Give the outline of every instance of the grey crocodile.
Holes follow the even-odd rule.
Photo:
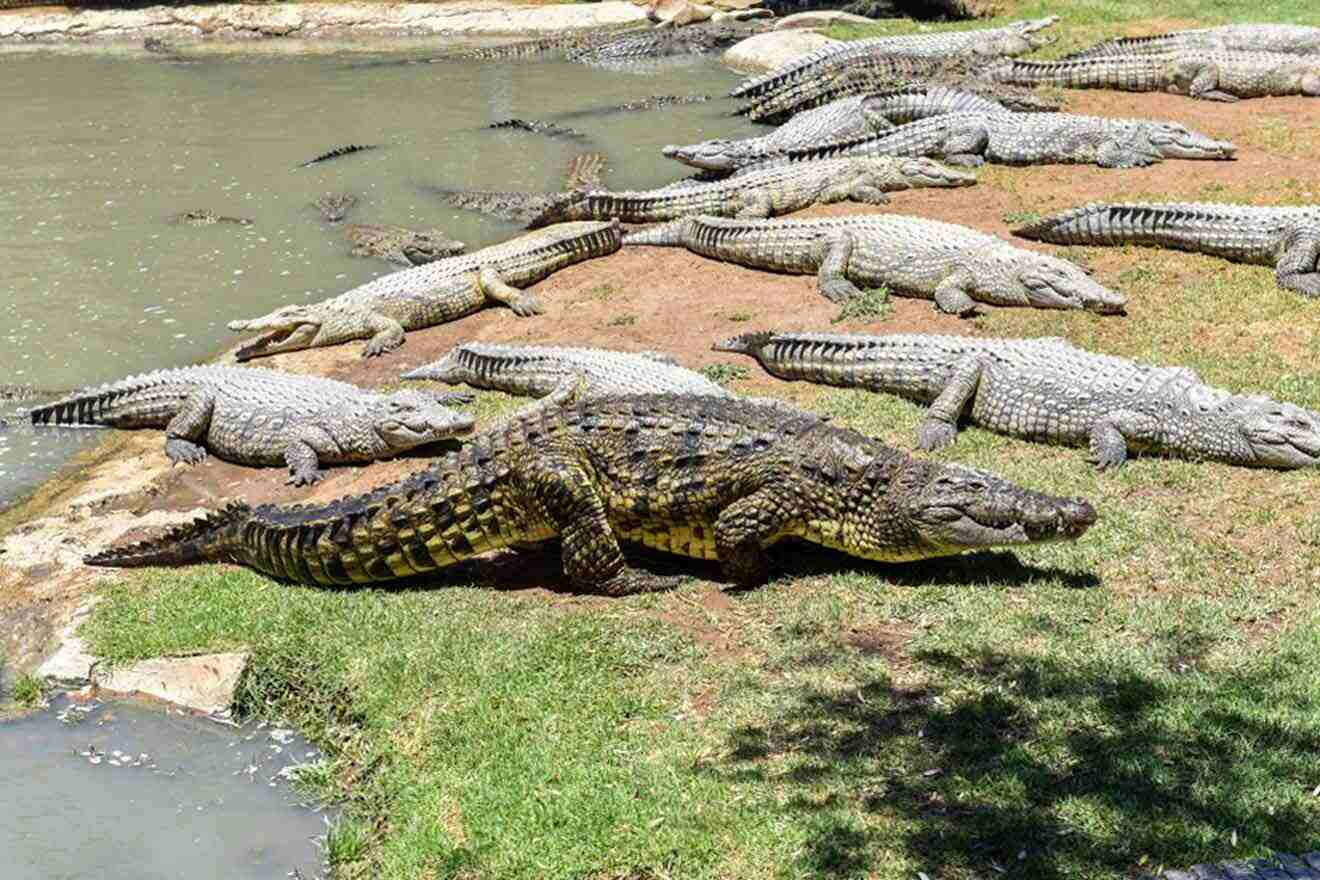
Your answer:
[[[1312,297],[1320,296],[1320,207],[1257,207],[1208,203],[1120,203],[1116,204],[1092,204],[1042,218],[1014,230],[1015,235],[1034,240],[1073,245],[1116,245],[1133,244],[1177,249],[1216,256],[1238,262],[1275,267],[1278,286]]]
[[[1186,50],[1181,52],[1147,55],[1101,56],[1068,61],[1034,62],[1007,59],[988,70],[988,75],[1002,82],[1021,85],[1050,85],[1068,88],[1097,88],[1139,92],[1162,91],[1208,100],[1230,102],[1245,98],[1298,95],[1313,97],[1320,96],[1320,56],[1306,56],[1277,53]]]
[[[631,395],[576,400],[485,430],[426,470],[371,492],[318,505],[249,507],[241,502],[152,539],[110,549],[85,559],[89,565],[130,567],[231,561],[286,580],[316,584],[378,583],[435,571],[493,550],[559,538],[563,571],[574,589],[616,596],[672,586],[676,579],[650,576],[629,566],[619,544],[628,541],[673,554],[719,562],[726,578],[744,586],[762,585],[770,574],[766,549],[785,538],[797,538],[866,559],[895,562],[951,555],[987,547],[1077,539],[1097,520],[1095,509],[1084,500],[1044,495],[963,467],[914,458],[861,434],[829,425],[812,413],[719,396]]]
[[[1038,442],[1089,447],[1091,461],[1101,469],[1120,466],[1132,451],[1245,466],[1285,469],[1320,466],[1320,413],[1260,396],[1237,395],[1204,384],[1192,370],[1182,367],[1160,367],[1085,351],[1060,338],[998,339],[920,334],[866,335],[767,332],[738,336],[713,346],[717,350],[754,355],[770,373],[779,377],[896,394],[930,406],[918,433],[918,446],[931,451],[953,443],[961,418],[988,430]]]
[[[560,114],[556,118],[566,120],[579,118],[612,115],[620,113],[649,111],[696,103],[704,103],[712,100],[709,95],[654,95],[644,98],[613,105],[589,107]]]
[[[959,89],[936,86],[931,88],[899,90],[892,93],[848,96],[798,114],[769,134],[747,139],[714,139],[687,146],[668,145],[662,149],[664,155],[694,167],[711,170],[731,170],[761,163],[782,156],[785,150],[866,137],[915,120],[948,113],[998,113],[1009,112],[998,101]]]
[[[569,376],[580,376],[585,384],[580,393],[584,395],[662,393],[726,396],[730,393],[701,374],[678,365],[672,356],[652,351],[632,353],[592,348],[578,348],[532,345],[510,345],[470,342],[456,346],[437,361],[402,374],[404,380],[432,380],[539,398],[554,392]]]
[[[731,97],[753,97],[771,94],[806,79],[818,79],[860,63],[866,65],[878,57],[910,57],[940,59],[963,55],[986,57],[1015,56],[1031,51],[1045,43],[1033,35],[1057,23],[1057,15],[1045,18],[1012,22],[1002,27],[912,35],[883,37],[851,41],[829,46],[795,59],[768,73],[747,79],[729,93]]]
[[[644,25],[566,34],[500,46],[481,48],[460,53],[459,58],[488,60],[541,58],[550,55],[556,55],[570,61],[592,64],[718,51],[765,29],[761,24],[723,21],[694,23],[680,28],[654,28]]]
[[[521,131],[540,134],[550,137],[560,137],[572,139],[585,139],[585,135],[580,131],[551,122],[542,120],[529,120],[518,118],[511,118],[488,124],[485,128],[497,130],[501,129]]]
[[[891,155],[933,157],[958,165],[978,166],[986,162],[1013,165],[1083,163],[1108,168],[1145,167],[1167,159],[1202,160],[1232,160],[1237,149],[1232,143],[1214,139],[1177,123],[1151,120],[1119,119],[1071,114],[959,114],[942,115],[915,121],[892,130],[849,140],[785,150],[782,155],[791,160],[813,160],[841,156]]]
[[[625,235],[624,245],[682,246],[697,254],[746,266],[793,274],[816,274],[820,293],[835,302],[846,302],[865,288],[885,287],[895,295],[932,299],[941,311],[962,315],[974,313],[977,303],[1062,309],[1084,309],[1103,314],[1122,313],[1125,297],[1100,285],[1073,263],[1013,246],[1004,240],[964,227],[916,217],[876,214],[803,220],[737,220],[700,216],[686,218]]]
[[[1233,860],[1210,864],[1193,865],[1186,870],[1171,869],[1164,871],[1156,878],[1148,874],[1142,875],[1140,880],[1320,880],[1320,852],[1311,852],[1299,856],[1287,853],[1275,853],[1269,858],[1256,858],[1248,860]]]
[[[438,397],[415,391],[379,394],[325,378],[294,375],[264,369],[213,365],[157,371],[85,390],[29,411],[33,425],[98,426],[127,429],[165,428],[165,453],[172,463],[202,462],[208,451],[226,460],[252,466],[288,466],[291,484],[312,484],[323,476],[319,465],[372,461],[392,457],[421,445],[469,433],[475,424],[472,417],[443,405],[470,399],[461,394]]]
[[[889,156],[774,165],[752,169],[737,177],[689,186],[642,191],[581,191],[568,194],[529,224],[532,228],[566,220],[614,219],[633,224],[663,221],[696,214],[724,217],[761,218],[799,211],[813,205],[847,201],[876,205],[888,203],[888,192],[915,188],[968,186],[976,183],[975,175],[926,159],[894,159]]]
[[[501,219],[526,224],[554,206],[563,196],[563,192],[538,192],[461,190],[424,186],[425,191],[438,196],[451,206],[481,213]],[[568,163],[565,174],[565,192],[597,189],[602,186],[602,176],[608,159],[602,153],[590,152],[573,157]]]
[[[24,383],[0,383],[0,401],[13,402],[29,400],[43,397],[66,396],[69,392],[65,390],[56,390],[46,389]]]
[[[176,213],[168,216],[166,222],[173,225],[206,226],[220,224],[228,224],[244,226],[251,226],[254,222],[249,218],[221,215],[207,209],[194,209]]]
[[[300,164],[296,167],[303,168],[362,152],[378,149],[380,145],[370,144],[350,144],[334,148]]]
[[[440,229],[419,231],[397,226],[365,224],[354,224],[347,227],[345,232],[353,246],[351,252],[354,256],[377,257],[399,265],[420,265],[462,253],[467,248],[463,242],[448,239]]]
[[[324,195],[316,199],[312,204],[317,210],[325,222],[333,224],[342,222],[351,210],[356,206],[358,199],[356,195],[349,193],[334,193]]]
[[[239,360],[363,339],[367,340],[363,356],[376,356],[395,349],[404,343],[405,332],[452,321],[492,304],[504,304],[520,316],[539,314],[544,308],[536,296],[518,288],[536,283],[568,265],[615,252],[620,246],[621,232],[618,223],[562,223],[481,250],[388,274],[333,298],[316,303],[284,306],[261,318],[229,322],[230,330],[259,332],[264,335],[237,350]]]
[[[1120,55],[1160,54],[1190,50],[1224,52],[1267,52],[1308,55],[1320,54],[1320,28],[1307,26],[1286,24],[1237,24],[1137,37],[1121,38],[1106,40],[1078,52],[1065,56],[1064,60]]]

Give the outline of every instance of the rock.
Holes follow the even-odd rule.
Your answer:
[[[250,656],[246,651],[175,658],[160,658],[139,662],[131,666],[93,670],[93,683],[102,691],[116,694],[148,696],[220,719],[228,719],[236,688]]]
[[[725,52],[722,60],[725,65],[741,72],[758,73],[775,69],[803,55],[841,42],[807,30],[773,31],[753,36],[734,45]]]
[[[820,28],[836,24],[854,24],[871,25],[876,23],[873,19],[839,10],[817,10],[793,14],[778,20],[775,25],[775,30],[809,29]]]
[[[60,686],[81,687],[89,682],[96,658],[88,652],[86,644],[76,633],[100,599],[95,596],[79,607],[59,634],[59,648],[37,668],[36,674],[49,684]]]

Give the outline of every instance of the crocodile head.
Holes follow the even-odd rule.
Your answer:
[[[729,171],[734,170],[751,159],[738,141],[726,139],[714,139],[687,146],[666,145],[661,152],[667,157],[697,168],[716,171]]]
[[[1288,469],[1320,466],[1320,413],[1290,404],[1255,395],[1249,396],[1232,396],[1220,407],[1208,407],[1227,418],[1228,429],[1237,433],[1228,444],[1236,450],[1230,457],[1245,465],[1269,468]],[[1217,440],[1218,433],[1211,427],[1203,432],[1193,427],[1194,436],[1203,441],[1197,451],[1209,457],[1222,458],[1224,453]]]
[[[947,187],[957,187],[974,185],[977,181],[976,173],[963,169],[958,169],[928,158],[905,158],[898,161],[901,175],[911,188]]]
[[[1147,133],[1150,143],[1161,157],[1175,159],[1210,160],[1218,159],[1223,160],[1233,159],[1237,149],[1233,143],[1214,139],[1176,123],[1161,122],[1150,125]]]
[[[372,424],[375,431],[387,449],[400,452],[442,439],[470,434],[475,426],[475,419],[469,414],[453,410],[441,405],[430,395],[416,391],[401,391],[386,396],[374,407]]]
[[[997,546],[1026,544],[1079,538],[1098,518],[1091,504],[1082,499],[1057,497],[1025,489],[990,474],[956,465],[943,465],[915,458],[895,479],[904,508],[902,513],[917,540],[916,552],[911,558],[956,554],[968,550]]]
[[[1034,254],[1033,258],[1017,269],[1016,279],[1031,306],[1039,308],[1080,309],[1100,314],[1121,314],[1125,311],[1126,299],[1122,294],[1108,289],[1091,278],[1088,272],[1079,266],[1066,260]]]
[[[229,329],[236,331],[261,332],[261,336],[236,350],[236,360],[245,361],[254,358],[315,347],[335,344],[370,335],[360,321],[355,322],[350,319],[351,313],[327,310],[322,304],[286,305],[261,318],[228,322]]]

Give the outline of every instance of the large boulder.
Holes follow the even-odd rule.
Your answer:
[[[776,30],[747,38],[726,50],[722,60],[725,65],[743,73],[760,73],[775,69],[799,57],[840,42],[808,30],[794,30],[780,31]]]
[[[837,24],[848,24],[871,25],[876,23],[873,19],[839,10],[814,10],[790,15],[778,20],[775,25],[775,30],[812,29],[822,28]]]

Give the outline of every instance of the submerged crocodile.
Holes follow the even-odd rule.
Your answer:
[[[997,339],[919,334],[869,335],[765,332],[738,336],[714,346],[715,350],[751,354],[778,377],[896,394],[931,406],[918,432],[918,446],[929,451],[953,443],[961,418],[992,431],[1039,442],[1089,447],[1091,461],[1102,469],[1121,465],[1132,451],[1247,466],[1286,469],[1320,466],[1320,413],[1260,396],[1237,395],[1204,384],[1192,370],[1182,367],[1159,367],[1082,350],[1059,338]]]
[[[1015,235],[1034,240],[1071,245],[1118,245],[1131,244],[1171,248],[1216,256],[1243,263],[1274,266],[1279,287],[1313,297],[1320,296],[1320,207],[1260,207],[1207,203],[1120,203],[1116,204],[1094,204],[1051,215],[1014,230]]]
[[[488,129],[496,129],[515,130],[544,135],[548,137],[561,137],[573,139],[584,139],[585,135],[577,130],[544,120],[529,120],[518,118],[512,118],[495,122],[484,127]]]
[[[976,183],[975,175],[926,159],[894,159],[889,156],[786,164],[751,169],[745,174],[723,180],[680,187],[637,192],[585,191],[570,193],[528,224],[533,227],[561,221],[616,218],[625,223],[649,223],[698,214],[723,217],[763,218],[801,210],[811,206],[849,200],[874,205],[888,203],[888,192],[914,188],[967,186]]]
[[[356,195],[349,193],[334,193],[324,195],[316,199],[312,204],[318,211],[325,222],[333,224],[342,222],[351,210],[356,206],[358,199]]]
[[[1298,95],[1313,97],[1320,96],[1320,57],[1277,53],[1186,50],[1181,52],[1147,55],[1100,56],[1068,61],[1038,62],[1008,60],[990,69],[989,74],[1001,82],[1022,85],[1050,85],[1068,88],[1097,88],[1139,92],[1164,91],[1201,99],[1230,102],[1245,98]]]
[[[796,538],[868,559],[896,562],[951,555],[982,548],[1078,538],[1096,521],[1096,512],[1088,502],[1032,492],[985,473],[911,457],[861,434],[829,425],[813,414],[751,401],[712,396],[636,395],[585,399],[545,408],[481,433],[425,470],[372,492],[319,505],[250,507],[240,502],[151,540],[114,548],[87,558],[89,565],[134,567],[219,562],[237,563],[289,581],[318,584],[377,583],[434,571],[496,549],[560,538],[563,572],[575,589],[618,596],[672,585],[628,566],[619,544],[629,541],[674,554],[720,562],[725,577],[741,586],[764,584],[769,572],[766,549],[785,538]]]
[[[1138,37],[1120,38],[1103,41],[1084,50],[1065,56],[1064,60],[1120,55],[1159,54],[1192,50],[1206,50],[1220,52],[1268,52],[1309,55],[1320,54],[1320,28],[1307,26],[1286,24],[1236,24]]]
[[[977,303],[1062,309],[1083,309],[1103,314],[1122,313],[1125,297],[1100,285],[1073,263],[1020,248],[993,236],[964,227],[916,217],[876,214],[803,220],[734,220],[702,216],[690,217],[625,235],[624,245],[682,246],[697,254],[745,266],[793,274],[816,274],[820,293],[835,302],[844,302],[861,293],[859,289],[885,287],[895,295],[931,299],[941,311],[962,315],[974,313]]]
[[[661,109],[688,104],[710,102],[710,95],[653,95],[642,99],[606,106],[585,108],[560,114],[557,118],[562,120],[609,115],[620,113],[646,111]]]
[[[238,360],[365,339],[364,356],[376,356],[397,348],[404,343],[405,332],[452,321],[492,304],[505,304],[521,317],[541,313],[544,308],[536,296],[518,288],[536,283],[564,267],[615,252],[620,246],[621,233],[618,223],[562,223],[475,252],[388,274],[331,299],[316,303],[284,306],[261,318],[229,322],[230,330],[259,332],[264,335],[237,350]]]
[[[248,218],[220,215],[208,209],[195,209],[176,213],[168,216],[165,221],[172,225],[206,226],[220,224],[228,224],[244,226],[251,226],[254,222]]]
[[[1006,108],[995,100],[958,89],[937,86],[923,89],[915,88],[884,94],[848,96],[799,114],[767,135],[743,139],[714,139],[687,146],[665,146],[662,151],[665,156],[695,167],[712,170],[729,170],[759,163],[781,156],[785,150],[868,136],[914,120],[947,113],[967,112],[994,113],[1007,112]]]
[[[17,384],[5,383],[0,385],[0,401],[9,402],[23,401],[42,397],[65,396],[70,392],[63,390],[53,390],[40,388],[29,384],[23,383]]]
[[[474,387],[539,398],[554,392],[569,377],[580,376],[586,385],[580,391],[583,395],[664,393],[727,396],[729,392],[699,373],[679,366],[670,355],[649,351],[631,353],[601,349],[468,342],[455,347],[437,361],[402,374],[401,378],[408,380],[434,380],[451,384],[464,383]]]
[[[1146,167],[1167,158],[1191,160],[1225,160],[1233,158],[1237,148],[1230,142],[1216,140],[1177,123],[1152,120],[1119,119],[1071,114],[957,114],[942,115],[915,121],[886,132],[839,142],[786,150],[783,155],[791,160],[870,155],[927,156],[960,165],[978,166],[985,162],[1013,165],[1064,163],[1086,163],[1108,168]]]
[[[351,253],[355,256],[382,258],[392,263],[408,266],[425,264],[443,258],[460,254],[467,248],[463,242],[448,239],[440,229],[420,231],[391,225],[353,224],[346,228],[346,234],[353,247]]]
[[[803,80],[823,78],[858,63],[869,64],[875,57],[898,56],[938,59],[957,56],[992,57],[1021,55],[1045,43],[1033,35],[1057,22],[1057,15],[1045,18],[1012,22],[1002,27],[939,33],[871,38],[831,45],[795,59],[768,73],[747,79],[729,93],[731,97],[754,97],[776,93]]]
[[[296,167],[303,168],[362,152],[378,149],[380,145],[370,144],[349,144],[344,146],[336,147],[300,164]]]
[[[508,191],[457,190],[426,186],[424,190],[438,196],[451,206],[481,213],[501,219],[526,224],[554,206],[563,196],[562,192],[530,192]],[[601,187],[607,160],[603,153],[583,153],[570,159],[565,174],[565,191],[593,190]]]
[[[443,405],[466,400],[464,394],[437,396],[414,391],[380,394],[324,378],[288,374],[264,369],[210,365],[166,370],[131,377],[80,392],[30,411],[32,424],[166,429],[165,454],[173,464],[202,462],[208,451],[226,460],[245,465],[264,466],[288,465],[291,484],[312,484],[323,476],[319,465],[372,461],[391,457],[422,445],[471,432],[474,418]]]

